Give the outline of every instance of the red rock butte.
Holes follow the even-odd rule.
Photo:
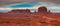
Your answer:
[[[28,9],[12,9],[14,10],[7,12],[10,13],[30,13],[30,10]]]
[[[47,12],[47,8],[43,6],[44,7],[39,7],[38,10],[38,12]]]
[[[39,7],[38,10],[38,12],[31,13],[29,9],[20,9],[22,10],[18,9],[15,9],[9,12],[4,14],[2,12],[0,15],[0,26],[60,26],[60,14],[50,13],[47,12],[47,8],[45,7]],[[12,13],[13,13],[13,14],[12,15]],[[17,14],[16,15],[16,13],[17,13]]]

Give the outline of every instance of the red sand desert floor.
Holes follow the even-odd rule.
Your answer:
[[[20,14],[0,14],[0,26],[60,26],[60,14],[56,14],[48,13],[36,13],[26,14],[22,14],[18,13]]]

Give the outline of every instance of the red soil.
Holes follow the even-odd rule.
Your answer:
[[[60,16],[59,15],[51,14],[45,14],[37,13],[39,14],[38,16],[36,12],[36,14],[0,14],[0,26],[60,26]]]

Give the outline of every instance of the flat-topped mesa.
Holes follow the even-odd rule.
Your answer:
[[[13,9],[13,10],[8,13],[30,13],[30,10],[28,9]]]
[[[47,8],[44,6],[40,7],[38,9],[39,14],[41,12],[47,12]]]

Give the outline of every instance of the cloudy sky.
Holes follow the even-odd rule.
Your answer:
[[[40,2],[48,3],[55,4],[60,4],[60,0],[0,0],[0,6],[12,4],[19,3],[31,2],[35,1]]]
[[[32,2],[36,1],[39,2],[44,2],[43,5],[44,3],[49,4],[54,4],[52,5],[60,4],[60,0],[0,0],[0,7],[13,4],[20,3]]]
[[[60,4],[60,0],[0,0],[0,7],[7,6],[8,5],[20,3],[32,2],[36,1],[37,2],[43,2],[44,5],[45,3],[48,4],[57,5]],[[60,5],[59,5],[59,6],[60,6]]]
[[[2,7],[13,4],[22,3],[31,2],[35,2],[33,1],[38,2],[44,2],[42,4],[44,5],[49,4],[53,6],[51,7],[52,6],[49,7],[48,5],[48,8],[59,8],[60,6],[60,0],[0,0],[0,7]],[[5,10],[3,8],[0,9]]]

